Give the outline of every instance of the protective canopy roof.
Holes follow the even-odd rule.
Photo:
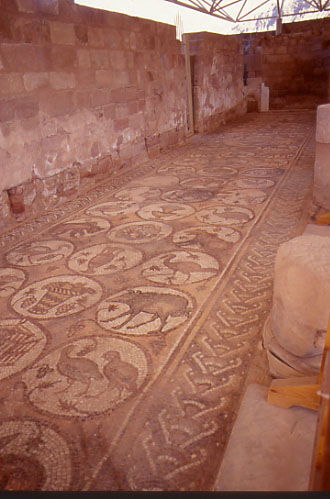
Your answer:
[[[276,26],[276,20],[280,17],[283,22],[290,22],[321,18],[330,16],[330,0],[75,0],[75,3],[149,19],[176,25],[179,30],[184,33],[199,31],[208,31],[225,34],[231,34],[247,32],[274,30]]]

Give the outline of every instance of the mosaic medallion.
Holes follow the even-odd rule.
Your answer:
[[[45,319],[62,317],[83,311],[96,303],[101,298],[102,292],[102,288],[97,282],[82,276],[64,275],[45,279],[31,284],[14,295],[12,299],[11,304],[15,311],[24,316],[28,316],[40,319]]]
[[[217,191],[221,189],[222,187],[226,182],[225,180],[217,178],[207,177],[195,177],[193,178],[192,178],[181,181],[181,185],[188,188],[193,189],[207,189],[211,191]]]
[[[231,181],[227,186],[229,188],[267,188],[272,186],[276,183],[273,181],[268,179],[258,178],[254,178],[250,177],[252,178],[243,178],[236,180]]]
[[[46,343],[46,337],[42,330],[34,324],[24,319],[4,319],[0,321],[0,380],[5,378],[23,369],[34,361],[42,351]]]
[[[241,236],[240,232],[234,229],[227,227],[213,226],[200,226],[186,229],[176,232],[173,237],[173,242],[181,247],[186,247],[206,250],[211,246],[213,241],[218,241],[224,244],[225,247],[234,244],[240,240]]]
[[[176,165],[170,164],[172,165],[165,165],[159,168],[158,168],[157,172],[160,173],[166,173],[185,176],[192,176],[196,174],[196,170],[194,167],[182,165],[183,164]]]
[[[120,191],[115,194],[115,198],[121,200],[121,201],[140,202],[151,200],[158,199],[161,193],[160,189],[153,187],[148,186],[144,187],[132,187],[124,189]]]
[[[16,491],[64,491],[70,488],[72,477],[72,468],[70,451],[63,437],[45,424],[35,421],[10,420],[0,422],[0,478],[1,490]]]
[[[219,165],[220,166],[208,166],[200,171],[201,176],[212,176],[219,177],[225,179],[229,178],[234,175],[238,172],[238,169]]]
[[[124,243],[139,243],[137,244],[147,243],[160,240],[171,234],[172,229],[169,225],[159,222],[153,221],[147,222],[134,222],[121,225],[115,228],[108,233],[108,238],[112,240]]]
[[[109,244],[105,243],[88,247],[74,253],[68,261],[68,267],[75,272],[86,273],[92,275],[107,275],[133,267],[142,261],[142,253],[138,250],[126,246]]]
[[[109,297],[101,302],[98,307],[97,316],[97,323],[102,327],[111,331],[133,336],[138,335],[145,335],[157,333],[166,333],[178,327],[189,319],[193,309],[193,303],[191,298],[187,294],[171,288],[149,287],[139,287],[128,289]]]
[[[188,205],[162,202],[149,205],[144,207],[137,212],[137,214],[140,218],[147,219],[156,219],[169,221],[171,220],[180,219],[190,215],[195,212],[194,208]]]
[[[131,342],[107,336],[90,336],[75,341],[53,351],[44,357],[36,364],[24,373],[23,380],[27,388],[26,392],[30,402],[39,409],[58,415],[72,417],[101,414],[113,409],[129,397],[137,392],[146,379],[149,370],[147,359],[141,348]]]
[[[132,184],[137,185],[149,186],[153,187],[157,186],[158,187],[165,187],[177,184],[179,183],[179,178],[175,176],[169,175],[158,175],[156,176],[152,176],[144,177],[144,178],[132,181]]]
[[[197,219],[203,223],[210,224],[219,224],[223,225],[240,224],[246,223],[253,219],[254,215],[253,211],[247,208],[237,206],[221,206],[219,207],[202,210],[196,213]]]
[[[10,268],[0,268],[0,298],[8,297],[12,294],[21,286],[25,279],[25,274],[22,270],[18,269]]]
[[[277,174],[277,175],[281,175],[284,173],[284,169],[267,168],[251,168],[253,169],[244,170],[244,172],[242,172],[244,176],[261,177],[272,177]]]
[[[267,198],[267,194],[261,190],[255,189],[242,189],[240,190],[234,190],[221,193],[217,195],[217,199],[222,202],[226,204],[235,205],[246,205],[259,204],[264,202]]]
[[[215,194],[211,191],[204,189],[181,189],[179,190],[165,192],[161,197],[164,201],[189,203],[194,202],[203,202],[213,198]]]
[[[34,241],[21,245],[10,252],[6,256],[6,260],[13,265],[28,266],[48,264],[59,260],[70,255],[73,251],[74,247],[71,243],[60,240],[43,240],[41,241]]]
[[[219,269],[219,265],[216,259],[207,254],[193,251],[178,251],[176,252],[171,252],[159,255],[153,258],[143,265],[142,270],[142,275],[149,280],[157,283],[173,285],[178,285],[199,282],[210,278],[216,275]]]
[[[60,237],[75,239],[88,238],[99,234],[108,230],[111,226],[110,222],[103,218],[83,217],[81,218],[73,219],[56,225],[51,229],[50,234]]]
[[[122,215],[129,213],[134,213],[140,206],[135,202],[130,201],[130,202],[119,201],[117,202],[107,202],[96,205],[86,210],[87,215],[97,216],[110,217]]]

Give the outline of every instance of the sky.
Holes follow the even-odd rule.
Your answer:
[[[197,12],[188,8],[181,7],[172,3],[162,0],[75,0],[75,3],[88,6],[112,11],[162,22],[173,25],[177,25],[178,14],[180,17],[184,33],[206,31],[223,34],[236,34],[240,32],[247,32],[275,30],[275,20],[253,21],[242,23],[233,23],[205,14]],[[316,18],[330,16],[330,11],[310,15],[306,14],[303,16],[292,16],[283,18],[283,22],[291,22],[298,19],[303,20]],[[285,0],[285,4],[293,13],[305,8],[311,8],[302,0]],[[262,8],[271,13],[276,11],[276,1],[272,5],[268,4]],[[249,10],[255,5],[262,3],[263,0],[248,0]],[[234,16],[241,6],[241,4],[227,8],[234,10]]]

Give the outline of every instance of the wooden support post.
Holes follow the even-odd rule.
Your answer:
[[[192,88],[191,68],[190,59],[189,35],[190,34],[184,34],[183,39],[185,55],[186,78],[187,86],[187,122],[188,136],[193,135],[194,131],[193,105]]]

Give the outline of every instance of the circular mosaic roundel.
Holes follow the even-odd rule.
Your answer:
[[[268,168],[251,168],[253,169],[248,169],[241,173],[245,176],[260,177],[270,177],[275,175],[273,174],[280,174],[284,173],[284,169]]]
[[[115,194],[115,198],[122,201],[126,201],[141,202],[158,198],[161,193],[160,189],[153,187],[148,186],[144,187],[132,187],[121,190]]]
[[[205,253],[190,251],[178,251],[159,255],[153,258],[143,265],[142,270],[142,275],[149,280],[155,282],[164,284],[177,285],[193,283],[199,282],[215,276],[219,269],[219,265],[216,259]]]
[[[158,168],[157,172],[160,173],[166,173],[185,176],[191,176],[195,174],[196,174],[196,169],[190,166],[186,166],[181,164],[174,164],[172,165],[165,165],[159,168]]]
[[[58,433],[46,425],[36,421],[9,420],[0,423],[0,466],[1,490],[20,491],[34,490],[55,491],[64,491],[70,488],[72,477],[72,468],[70,451],[66,442]]]
[[[229,188],[267,188],[272,186],[276,183],[274,181],[267,179],[260,178],[256,178],[250,177],[252,178],[243,178],[236,180],[231,181],[227,186]]]
[[[211,177],[195,177],[181,181],[181,185],[192,189],[208,189],[211,191],[216,191],[220,190],[225,183],[226,181],[222,179]]]
[[[214,197],[214,192],[204,189],[178,189],[180,190],[169,191],[165,193],[161,196],[165,201],[176,202],[190,203],[197,202],[203,202],[208,200]]]
[[[87,209],[86,212],[87,215],[109,217],[118,216],[130,213],[134,213],[140,206],[135,202],[116,201],[114,202],[107,202],[95,205],[92,207]]]
[[[102,295],[102,288],[97,282],[82,276],[62,275],[35,282],[24,288],[14,295],[12,299],[11,304],[15,311],[24,316],[28,316],[40,319],[45,319],[62,317],[83,311],[98,302]]]
[[[23,369],[34,361],[42,351],[46,343],[46,337],[42,330],[34,324],[24,319],[4,319],[0,321],[0,380],[5,378]]]
[[[152,221],[144,221],[142,222],[134,222],[121,225],[111,230],[108,234],[108,238],[112,240],[124,243],[133,243],[137,244],[147,243],[160,240],[171,234],[172,228],[168,225],[160,222]]]
[[[69,260],[68,265],[71,270],[81,273],[86,273],[92,275],[108,275],[131,268],[139,264],[142,260],[142,254],[139,250],[125,246],[105,243],[105,244],[94,245],[80,250],[73,254]]]
[[[97,316],[97,323],[102,327],[111,331],[133,336],[160,333],[166,333],[171,330],[178,327],[189,319],[193,309],[193,303],[190,297],[185,293],[170,288],[150,287],[139,287],[128,289],[109,297],[101,302],[98,307]]]
[[[18,269],[10,268],[0,268],[0,298],[7,297],[14,293],[17,289],[21,286],[25,279],[25,274],[22,270]]]
[[[88,415],[98,415],[113,409],[132,395],[136,394],[147,377],[149,369],[147,359],[141,348],[126,340],[101,335],[82,338],[54,350],[44,357],[36,364],[24,373],[22,381],[26,384],[29,401],[39,409],[57,415],[71,417],[80,417]]]
[[[264,202],[267,198],[267,194],[263,191],[256,189],[241,189],[239,190],[235,190],[223,192],[217,195],[217,199],[225,204],[236,205],[240,205],[240,204],[244,205],[259,204]]]
[[[225,179],[229,178],[238,172],[238,169],[235,168],[222,166],[221,165],[219,166],[209,166],[205,168],[204,168],[200,171],[201,175],[219,177]]]
[[[179,183],[179,178],[175,176],[169,175],[156,175],[158,176],[153,176],[145,177],[132,181],[132,184],[136,185],[140,185],[152,187],[156,186],[159,187],[165,187],[177,184]]]
[[[23,266],[29,266],[47,264],[54,262],[70,255],[74,251],[74,246],[69,242],[61,240],[49,240],[35,241],[23,244],[6,254],[6,260],[10,263],[8,264]]]
[[[111,225],[109,221],[105,220],[104,218],[88,217],[83,217],[81,218],[73,219],[56,225],[51,229],[50,233],[59,237],[78,239],[91,237],[97,235],[110,229]]]
[[[164,220],[168,221],[183,218],[192,214],[196,211],[194,208],[188,205],[183,204],[173,203],[160,202],[155,204],[145,206],[137,212],[138,216],[141,218],[149,220],[152,219]]]
[[[242,207],[238,206],[222,206],[220,207],[207,209],[199,211],[195,216],[202,222],[208,224],[219,224],[224,225],[241,224],[246,223],[253,219],[254,215],[253,211],[247,208]]]
[[[216,226],[199,226],[186,229],[176,232],[173,237],[173,242],[181,247],[187,247],[207,250],[212,245],[212,241],[218,241],[226,246],[234,244],[240,240],[241,236],[240,232],[230,227],[223,227],[215,225]]]

